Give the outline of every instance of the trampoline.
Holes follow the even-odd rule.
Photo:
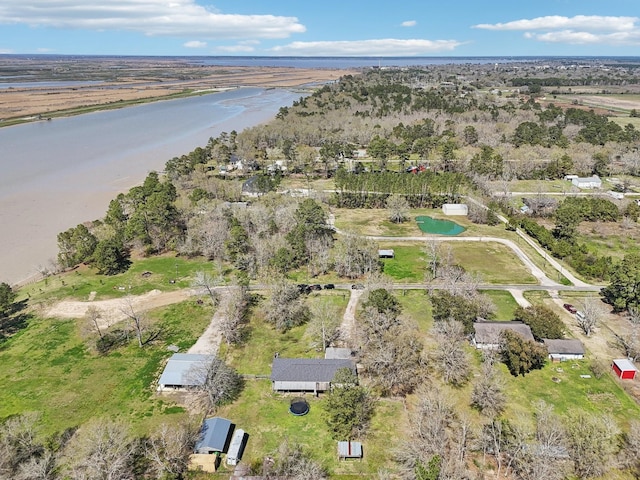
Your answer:
[[[308,413],[310,408],[308,402],[302,398],[295,398],[291,400],[289,410],[293,415],[298,416],[302,416]]]

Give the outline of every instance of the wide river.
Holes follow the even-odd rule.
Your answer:
[[[56,234],[85,221],[101,218],[106,211],[109,201],[117,195],[142,181],[150,170],[162,170],[167,160],[189,152],[223,132],[237,131],[270,120],[282,106],[290,105],[301,96],[288,90],[247,88],[189,98],[156,102],[144,105],[4,128],[0,129],[0,282],[16,283],[34,275],[41,266],[47,266],[57,255]]]

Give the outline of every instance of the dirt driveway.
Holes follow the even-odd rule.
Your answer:
[[[183,290],[164,292],[157,290],[153,290],[145,294],[138,296],[105,300],[91,301],[62,301],[45,310],[45,317],[62,318],[83,318],[86,314],[89,307],[94,307],[100,310],[101,315],[99,320],[100,328],[106,328],[127,318],[122,310],[130,300],[132,308],[144,311],[181,302],[193,295],[192,289],[185,289]]]

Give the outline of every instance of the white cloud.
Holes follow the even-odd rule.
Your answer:
[[[554,16],[549,16],[518,20],[505,23],[487,24],[478,24],[473,28],[492,30],[543,30],[572,29],[580,29],[586,31],[628,31],[637,29],[635,24],[638,20],[638,17],[633,17],[621,16],[617,17],[611,16],[591,16],[579,15],[574,17]]]
[[[36,26],[98,30],[122,30],[140,32],[150,36],[195,36],[208,39],[259,38],[286,38],[295,33],[302,33],[307,29],[294,17],[267,15],[248,15],[226,14],[196,4],[194,0],[34,0],[26,1],[0,0],[0,24],[24,24]]]
[[[613,46],[636,45],[640,45],[640,30],[633,32],[618,32],[607,34],[596,34],[589,32],[582,32],[567,30],[543,33],[526,33],[525,37],[545,42],[554,43],[563,43],[579,45],[608,45]]]
[[[373,40],[349,41],[293,42],[287,45],[278,46],[271,49],[272,52],[282,55],[321,56],[410,56],[451,51],[464,43],[453,40],[438,40],[410,39],[406,40],[396,39],[374,39]]]
[[[187,48],[203,48],[207,46],[207,43],[202,41],[189,41],[183,44],[183,46]]]
[[[413,20],[409,20],[401,23],[401,26],[404,27],[413,27],[417,25],[417,21]]]
[[[216,51],[223,53],[250,53],[255,51],[255,47],[251,45],[245,44],[236,44],[238,45],[226,46],[222,46],[216,47]]]
[[[10,54],[14,53],[14,51],[10,49],[4,49],[0,48],[0,54]]]
[[[526,38],[543,42],[582,45],[598,45],[619,46],[640,45],[640,25],[636,25],[640,18],[623,16],[616,17],[610,16],[589,16],[579,15],[574,17],[552,16],[539,17],[531,19],[523,19],[505,23],[475,25],[474,28],[498,31],[525,31],[524,36]],[[543,31],[538,33],[531,30]]]

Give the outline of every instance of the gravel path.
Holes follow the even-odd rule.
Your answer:
[[[191,348],[186,352],[190,354],[207,354],[216,355],[219,349],[222,339],[222,334],[219,327],[224,316],[230,299],[229,289],[216,289],[219,295],[219,303],[208,327]]]
[[[344,345],[346,347],[354,348],[356,345],[356,326],[355,315],[359,299],[365,290],[353,290],[352,288],[349,301],[343,317],[343,320],[340,327],[340,340]]]

